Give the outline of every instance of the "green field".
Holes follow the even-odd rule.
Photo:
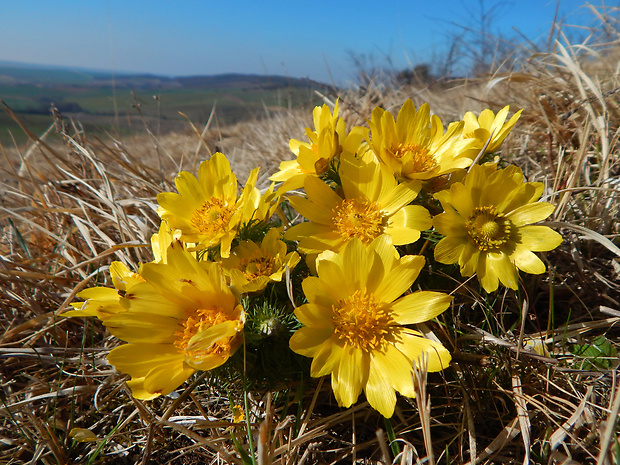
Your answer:
[[[53,121],[50,110],[53,104],[65,118],[77,121],[88,131],[97,133],[111,131],[124,133],[143,130],[146,123],[161,132],[180,130],[187,126],[187,118],[198,126],[205,125],[215,107],[215,115],[219,124],[231,124],[243,121],[259,119],[275,111],[292,108],[310,108],[321,102],[315,90],[326,87],[318,83],[280,77],[231,75],[207,77],[163,78],[152,76],[121,76],[113,82],[108,78],[97,80],[97,76],[80,75],[81,82],[71,73],[52,73],[44,80],[46,75],[29,70],[18,72],[0,67],[0,97],[34,133],[45,131]],[[0,116],[0,141],[3,145],[12,144],[14,139],[21,143],[27,139],[15,121],[3,112]]]

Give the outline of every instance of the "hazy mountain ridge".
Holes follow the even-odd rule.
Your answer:
[[[143,89],[200,88],[265,88],[296,87],[324,87],[324,84],[305,78],[298,78],[275,75],[264,75],[233,73],[225,73],[213,75],[166,76],[149,73],[132,73],[124,72],[114,73],[107,71],[97,70],[75,67],[68,67],[20,63],[0,60],[0,84],[7,85],[28,85],[47,86],[68,85],[92,87],[101,87],[114,86],[122,88],[132,87]]]

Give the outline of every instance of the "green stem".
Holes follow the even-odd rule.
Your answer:
[[[395,433],[389,418],[384,418],[385,425],[386,431],[387,436],[390,442],[390,447],[395,458],[401,452],[398,443],[396,439]]]

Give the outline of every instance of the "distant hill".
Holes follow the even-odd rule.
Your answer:
[[[326,85],[306,78],[294,78],[275,75],[264,75],[229,73],[214,75],[198,75],[173,77],[143,73],[113,73],[106,71],[75,67],[29,64],[0,60],[0,84],[53,86],[62,85],[79,85],[87,87],[98,87],[102,86],[137,87],[145,89],[191,88],[247,88],[310,87],[326,87]]]
[[[268,111],[278,111],[286,108],[311,107],[320,102],[315,91],[329,92],[328,85],[311,80],[272,75],[228,74],[205,76],[183,76],[175,77],[133,73],[111,73],[106,71],[72,67],[51,66],[0,61],[0,97],[13,111],[45,126],[50,114],[52,105],[62,113],[87,125],[96,126],[98,130],[105,130],[112,125],[122,129],[137,130],[146,122],[151,121],[164,130],[175,130],[188,123],[180,112],[198,124],[206,122],[214,106],[219,122],[228,124],[242,120],[263,117]],[[0,142],[7,133],[3,128],[16,128],[0,111]]]

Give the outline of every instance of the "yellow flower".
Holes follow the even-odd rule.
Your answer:
[[[425,180],[446,174],[470,165],[473,141],[460,139],[463,123],[451,124],[445,134],[442,123],[438,116],[430,114],[429,104],[423,104],[417,112],[411,100],[406,100],[395,119],[392,114],[378,107],[373,110],[369,123],[372,136],[372,147],[379,158],[396,177]]]
[[[159,231],[151,236],[151,246],[154,257],[154,262],[158,263],[160,262],[167,263],[167,251],[172,242],[180,239],[181,235],[180,230],[173,230],[167,225],[166,221],[161,221]]]
[[[120,302],[120,298],[134,285],[140,282],[144,282],[144,278],[138,273],[132,272],[124,263],[116,261],[110,264],[109,270],[114,288],[96,287],[87,289],[78,293],[77,297],[85,300],[85,302],[70,303],[74,310],[68,311],[61,315],[65,317],[81,317],[94,316],[101,320],[105,320],[114,314],[125,311]],[[155,262],[167,262],[167,250],[172,242],[180,237],[180,232],[171,230],[163,220],[158,233],[153,234],[151,238],[151,245]]]
[[[464,124],[462,132],[464,139],[471,139],[475,140],[475,145],[478,150],[482,149],[489,139],[492,138],[485,152],[492,153],[498,151],[506,137],[515,125],[523,110],[520,110],[512,116],[508,122],[505,122],[510,106],[506,106],[495,115],[492,110],[486,109],[481,112],[478,118],[471,112],[466,112],[464,116]]]
[[[222,266],[231,279],[231,284],[243,293],[262,291],[270,281],[281,281],[286,268],[293,269],[301,259],[297,252],[287,253],[287,245],[279,239],[280,231],[274,227],[268,231],[260,245],[252,241],[244,241],[234,248],[230,257],[222,259]]]
[[[183,170],[174,181],[179,193],[164,192],[157,195],[157,200],[159,204],[158,213],[172,228],[181,230],[181,241],[198,244],[201,249],[219,245],[221,256],[225,257],[229,255],[231,243],[235,236],[244,211],[246,199],[253,194],[258,173],[258,168],[252,171],[241,196],[237,197],[237,180],[226,157],[220,153],[215,153],[210,160],[204,161],[199,165],[198,178]]]
[[[317,263],[318,277],[307,277],[301,285],[309,302],[297,308],[294,313],[303,326],[293,334],[289,345],[294,352],[312,358],[311,376],[319,377],[331,374],[332,389],[340,406],[348,407],[355,403],[363,388],[369,404],[387,418],[392,416],[396,400],[395,390],[408,397],[415,397],[412,379],[412,367],[425,353],[428,359],[428,371],[439,371],[447,367],[451,357],[448,351],[439,343],[423,338],[421,333],[405,326],[423,322],[436,317],[448,307],[452,297],[439,292],[419,291],[401,297],[410,287],[417,277],[426,260],[421,256],[406,256],[401,258],[386,236],[381,236],[367,246],[357,239],[350,241],[341,253],[327,251],[319,255]]]
[[[543,183],[524,182],[521,170],[515,166],[497,170],[495,165],[480,166],[476,164],[466,176],[463,183],[457,182],[448,189],[434,195],[442,204],[444,212],[433,218],[433,225],[444,237],[435,247],[435,260],[446,264],[459,263],[461,275],[469,277],[476,273],[479,281],[488,293],[498,289],[498,280],[506,287],[517,289],[518,269],[531,274],[545,273],[546,265],[532,252],[549,251],[558,246],[562,241],[561,235],[545,226],[530,225],[543,220],[553,212],[554,206],[545,202],[537,202],[543,191]]]
[[[275,184],[273,183],[261,193],[259,189],[255,187],[256,179],[250,178],[246,184],[244,191],[246,195],[240,218],[240,224],[250,224],[254,225],[266,223],[276,211],[282,199],[278,191],[275,191]],[[256,176],[259,172],[255,170]]]
[[[361,127],[354,127],[347,134],[345,121],[338,117],[339,108],[337,100],[332,114],[326,104],[321,107],[315,107],[313,111],[314,131],[306,127],[306,134],[310,143],[302,142],[291,138],[289,145],[293,153],[297,156],[296,160],[285,161],[280,164],[280,171],[271,176],[272,181],[284,181],[279,192],[285,192],[300,188],[304,185],[305,176],[311,175],[315,176],[323,174],[328,170],[330,163],[335,157],[339,157],[343,152],[356,153],[364,143],[367,130]]]
[[[343,196],[339,195],[324,182],[314,177],[306,177],[305,188],[308,199],[296,196],[290,197],[290,204],[309,221],[292,226],[285,234],[285,239],[299,241],[299,249],[308,254],[315,254],[327,250],[339,251],[351,238],[357,238],[366,244],[383,234],[389,235],[396,246],[415,242],[420,236],[420,231],[430,228],[431,224],[430,214],[424,207],[417,205],[409,205],[416,197],[420,189],[420,181],[414,181],[398,184],[394,176],[381,165],[370,150],[361,155],[343,154],[341,158],[340,173]]]
[[[112,316],[103,322],[112,334],[128,343],[111,350],[107,360],[119,370],[130,375],[132,379],[127,383],[136,398],[149,399],[170,393],[198,370],[210,370],[223,364],[241,343],[245,316],[238,298],[227,285],[217,263],[204,261],[200,262],[178,242],[173,242],[168,251],[167,263],[151,263],[142,266],[141,274],[146,282],[133,285],[121,299],[121,304],[127,310]]]
[[[244,421],[245,419],[245,412],[242,406],[240,405],[235,404],[232,408],[233,418],[233,422],[236,423],[240,423]]]

